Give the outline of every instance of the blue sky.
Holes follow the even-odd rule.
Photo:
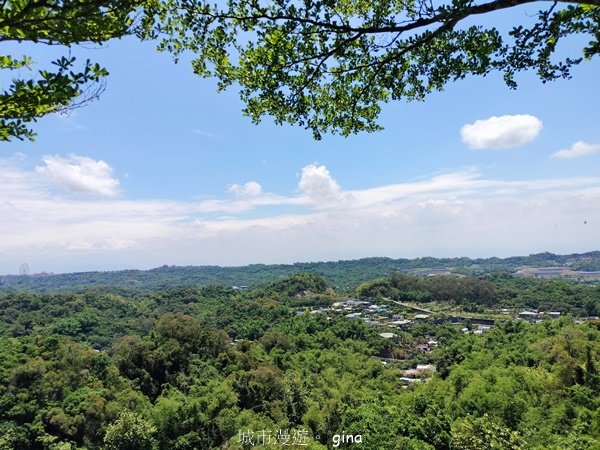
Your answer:
[[[541,84],[531,72],[518,77],[519,89],[511,92],[498,75],[462,80],[418,103],[397,102],[385,106],[381,119],[385,131],[348,137],[328,136],[315,142],[310,132],[295,126],[274,126],[267,118],[257,127],[242,115],[236,92],[216,93],[215,82],[194,76],[187,60],[174,65],[168,54],[157,53],[153,43],[124,39],[99,48],[73,48],[71,53],[81,59],[90,58],[110,69],[107,86],[99,101],[66,115],[43,118],[35,126],[37,141],[0,143],[0,273],[15,273],[22,262],[28,262],[35,273],[155,267],[164,264],[243,264],[345,259],[372,256],[408,257],[427,256],[505,256],[543,251],[578,252],[600,249],[600,90],[598,84],[600,61],[587,62],[573,70],[573,79]],[[32,54],[41,63],[63,53],[65,49],[14,45],[8,52]]]

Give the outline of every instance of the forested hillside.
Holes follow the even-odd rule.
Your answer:
[[[362,284],[356,289],[358,296],[370,298],[386,297],[402,301],[426,303],[435,302],[446,302],[461,306],[466,309],[483,310],[487,307],[504,308],[524,308],[566,312],[572,313],[578,316],[594,316],[600,314],[600,285],[583,284],[561,279],[548,279],[520,278],[500,274],[477,277],[455,277],[449,276],[421,277],[395,273],[386,277]]]
[[[534,323],[506,318],[483,334],[465,333],[459,325],[423,321],[394,331],[391,339],[361,317],[349,318],[346,311],[333,307],[340,299],[319,275],[303,273],[247,291],[218,286],[127,292],[91,290],[81,292],[41,293],[11,292],[0,294],[0,450],[51,449],[172,449],[325,448],[478,450],[483,449],[600,449],[600,321],[589,320],[580,325],[568,317]],[[363,285],[357,293],[373,295],[383,310],[381,294],[424,300],[462,289],[468,301],[486,306],[515,292],[514,305],[537,292],[541,299],[545,295],[544,280],[527,280],[523,286],[509,285],[504,277],[485,279],[448,277],[428,278],[401,275]],[[597,307],[600,303],[599,289],[584,292]],[[431,368],[415,378],[407,378],[413,366]],[[436,342],[429,352],[418,349],[418,342]],[[461,296],[453,295],[442,300],[460,306]],[[573,284],[573,299],[582,287]]]
[[[396,272],[424,269],[446,268],[457,274],[478,275],[489,273],[511,273],[522,267],[547,267],[568,265],[572,270],[600,270],[600,250],[583,254],[557,255],[550,253],[542,253],[521,257],[476,259],[464,258],[421,258],[411,259],[367,258],[347,261],[298,263],[287,265],[267,265],[259,264],[237,267],[199,266],[164,266],[149,270],[129,270],[110,272],[88,272],[52,275],[0,276],[0,290],[15,289],[47,292],[109,286],[123,289],[148,290],[156,290],[167,289],[174,286],[185,287],[213,284],[222,284],[226,286],[244,286],[255,287],[282,279],[299,272],[310,272],[319,273],[335,290],[352,290],[361,283]]]

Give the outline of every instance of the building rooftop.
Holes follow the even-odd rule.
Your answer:
[[[390,325],[401,326],[401,325],[405,325],[411,323],[411,321],[409,320],[397,320],[395,321],[389,322]]]
[[[389,332],[385,332],[383,333],[379,333],[379,337],[380,336],[385,339],[390,339],[397,336],[395,335],[397,334]]]

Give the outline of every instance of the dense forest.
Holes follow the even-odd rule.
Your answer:
[[[522,320],[504,320],[482,334],[464,333],[459,325],[424,322],[396,332],[393,339],[383,338],[380,328],[338,312],[332,305],[342,299],[318,274],[300,273],[247,291],[216,285],[150,291],[116,288],[46,293],[13,290],[0,294],[0,450],[45,449],[171,449],[326,448],[478,450],[483,449],[600,449],[600,321],[588,320],[583,323],[569,316],[533,324]],[[599,288],[557,280],[514,279],[499,275],[480,277],[419,277],[400,274],[362,284],[354,294],[381,303],[384,296],[423,302],[472,303],[486,308],[505,303],[521,307],[546,304],[556,293],[575,317],[600,305]],[[404,384],[406,370],[419,363],[435,365],[435,372],[420,382]],[[440,344],[425,354],[413,344],[429,339]]]
[[[528,308],[572,313],[579,316],[593,316],[600,315],[600,285],[583,284],[561,279],[545,279],[523,278],[497,274],[480,277],[457,277],[449,276],[421,277],[395,273],[386,277],[362,284],[356,289],[359,296],[371,298],[386,297],[408,302],[448,302],[462,306],[466,309],[483,311],[485,307]]]
[[[238,267],[202,266],[163,266],[149,270],[128,270],[108,272],[87,272],[63,274],[10,275],[0,276],[0,291],[13,289],[26,290],[34,290],[40,292],[71,291],[75,289],[118,287],[124,290],[165,290],[173,286],[192,287],[199,285],[220,284],[228,286],[241,286],[256,287],[289,277],[295,273],[310,272],[320,274],[334,289],[351,291],[360,284],[395,272],[425,269],[446,268],[455,273],[474,276],[491,273],[511,273],[522,267],[541,267],[564,266],[574,270],[595,271],[600,270],[600,250],[581,254],[559,255],[547,252],[525,256],[502,258],[438,258],[428,257],[412,259],[395,259],[379,257],[345,261],[317,262],[272,265],[256,264]]]

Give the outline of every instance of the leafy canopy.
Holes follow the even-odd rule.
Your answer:
[[[382,129],[377,122],[382,103],[400,99],[421,100],[430,92],[442,90],[446,83],[472,75],[485,75],[493,71],[501,71],[508,86],[516,88],[515,73],[524,70],[535,70],[543,82],[569,76],[571,67],[600,53],[600,0],[565,0],[561,2],[544,2],[537,0],[452,0],[439,3],[428,0],[232,0],[214,5],[202,0],[167,0],[156,4],[147,11],[156,24],[148,35],[163,36],[160,48],[178,55],[187,49],[197,54],[192,67],[200,76],[217,78],[221,90],[236,84],[246,105],[244,112],[257,124],[265,114],[272,116],[276,123],[296,123],[312,131],[318,140],[324,132],[334,132],[344,135]],[[494,27],[477,24],[482,15],[535,2],[541,8],[532,25],[516,24],[507,34]],[[556,60],[558,42],[568,36],[578,34],[591,39],[580,54]],[[519,16],[525,22],[533,21],[522,11]]]
[[[0,54],[0,133],[0,141],[15,139],[32,139],[35,135],[28,124],[49,113],[63,111],[86,103],[96,98],[103,89],[102,81],[109,72],[88,60],[81,68],[76,68],[76,60],[69,55],[53,62],[53,70],[39,70],[33,78],[30,73],[33,63],[32,58]],[[141,4],[139,0],[3,0],[0,12],[0,42],[15,41],[68,46],[85,42],[102,43],[112,38],[124,36],[132,31],[133,11]]]

